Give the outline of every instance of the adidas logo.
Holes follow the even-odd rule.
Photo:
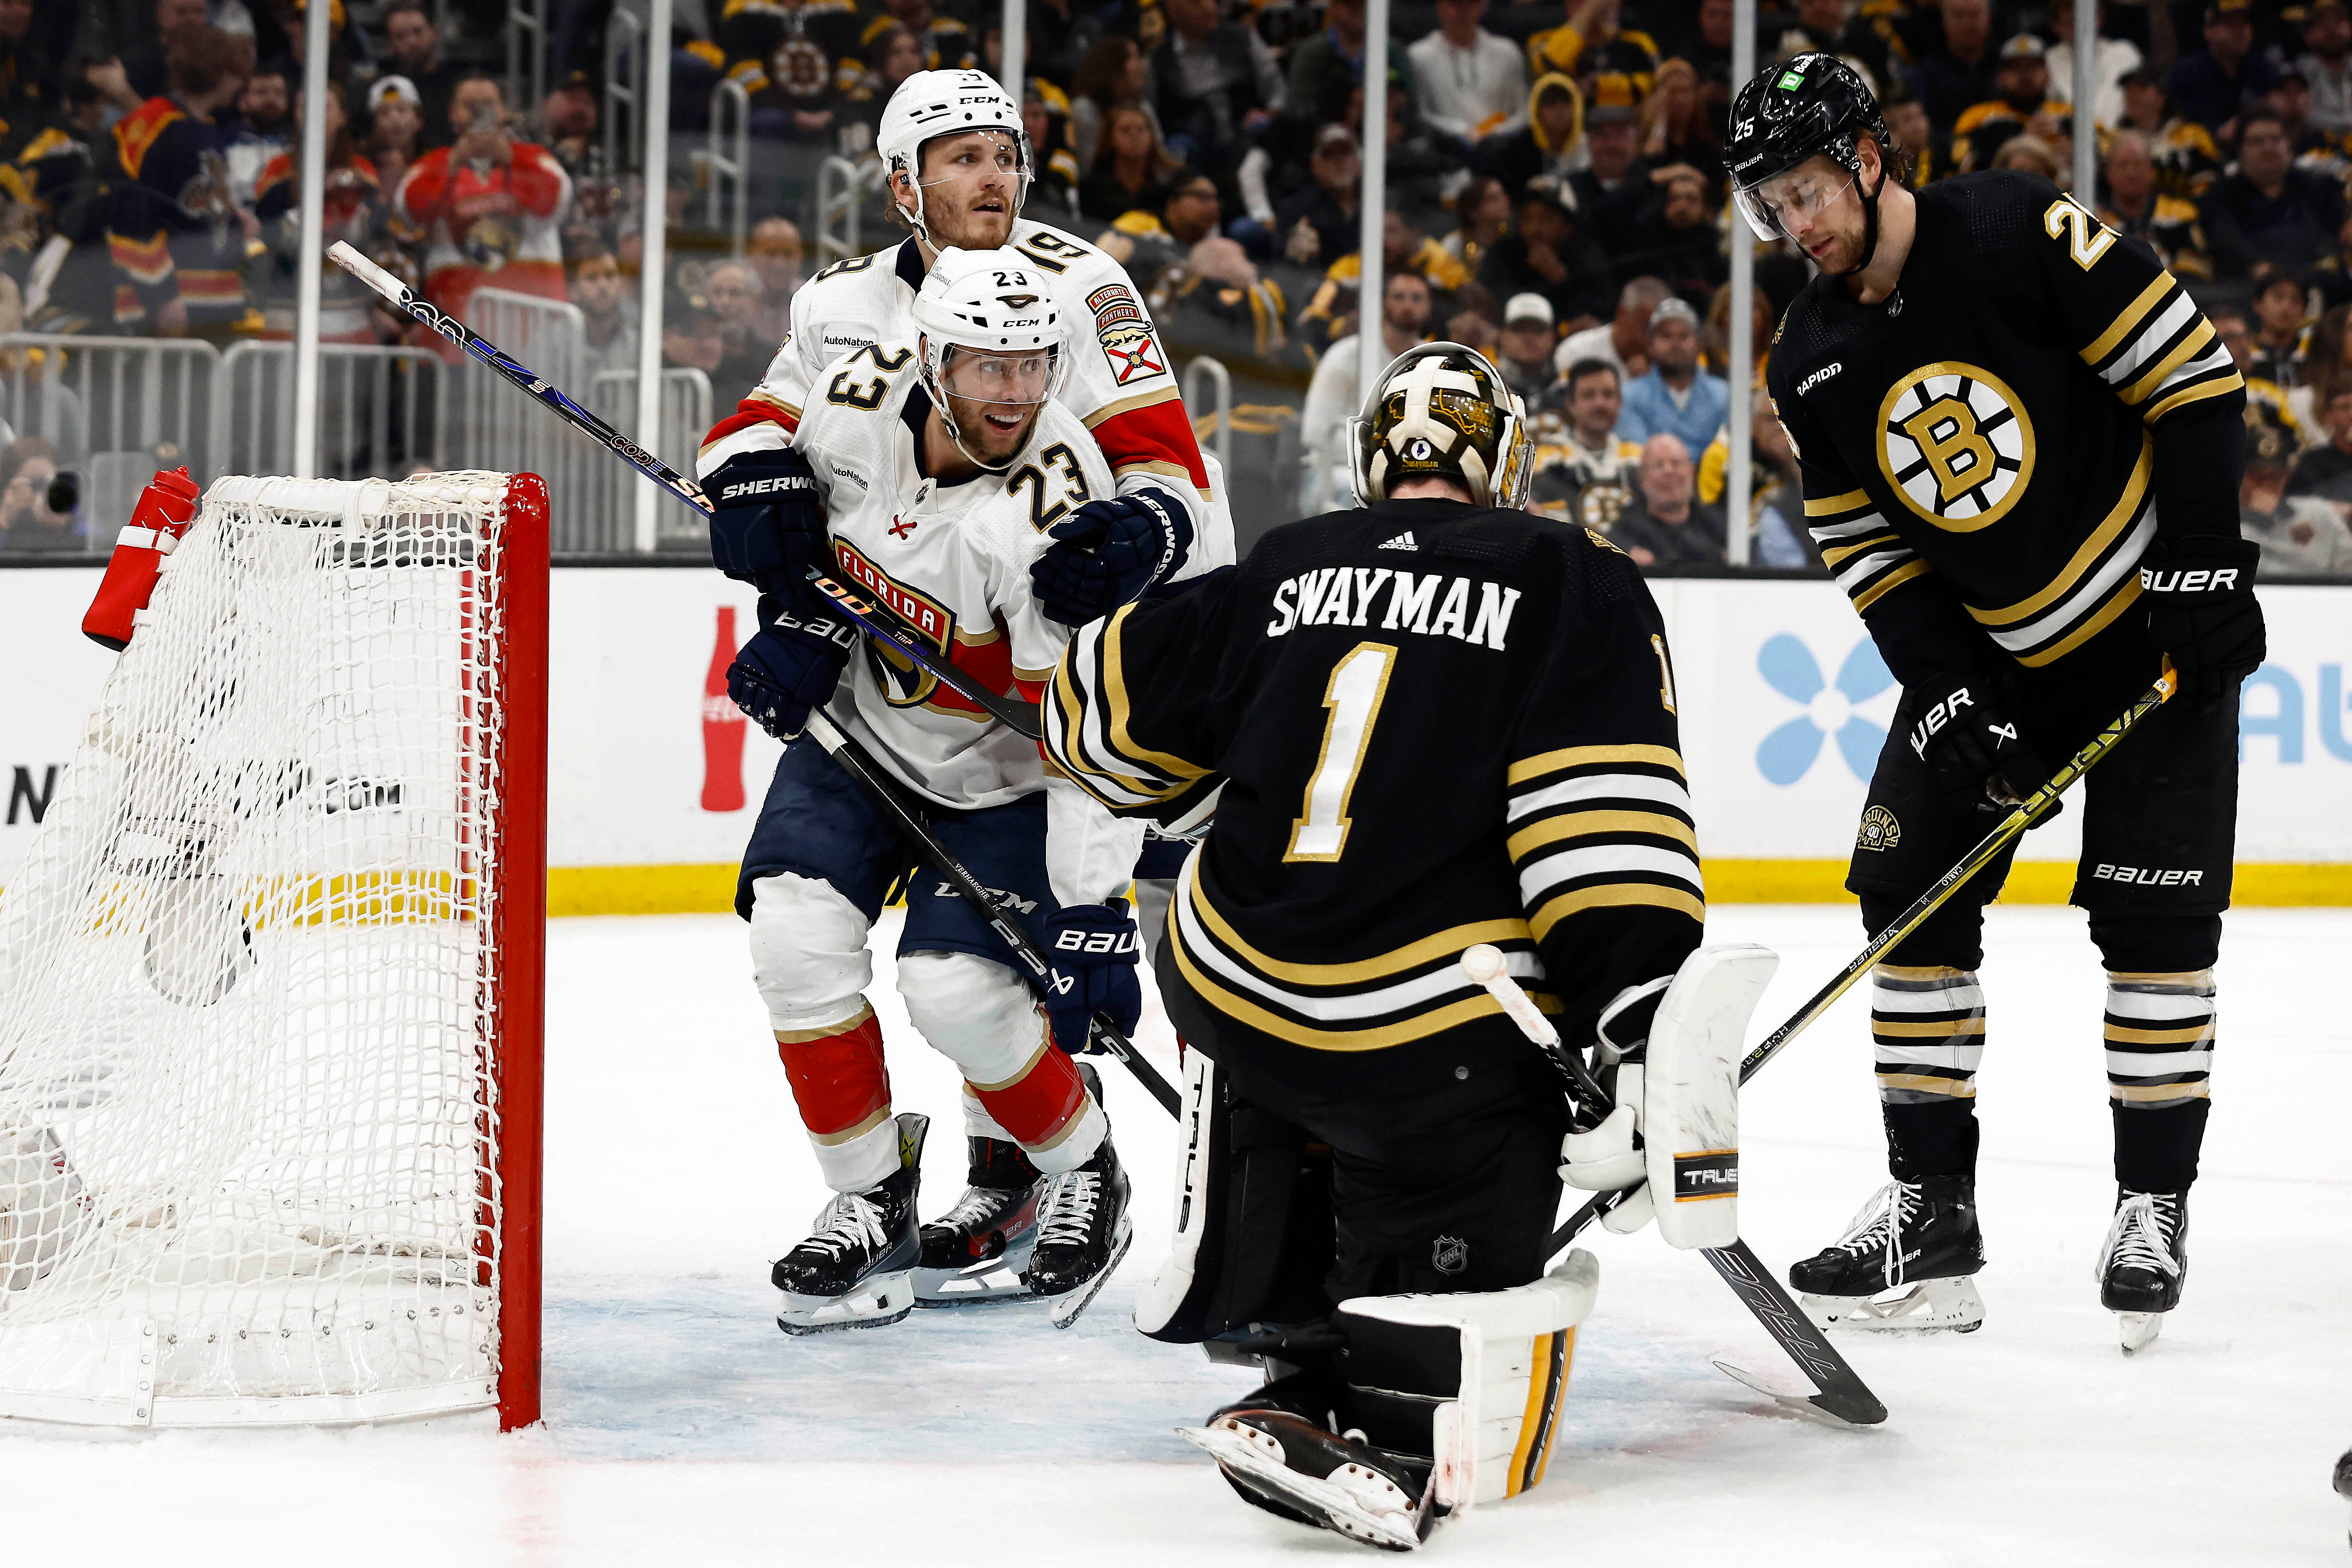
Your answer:
[[[1378,548],[1384,550],[1417,551],[1418,547],[1412,531],[1408,531],[1382,543]]]

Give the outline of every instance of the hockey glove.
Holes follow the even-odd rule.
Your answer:
[[[1646,1164],[1641,1143],[1639,1110],[1643,1096],[1643,1066],[1630,1061],[1617,1068],[1612,1091],[1618,1106],[1599,1125],[1587,1131],[1568,1133],[1563,1140],[1559,1177],[1570,1186],[1591,1192],[1619,1191],[1646,1181]],[[1630,1234],[1642,1228],[1654,1217],[1654,1206],[1646,1185],[1603,1217],[1604,1227],[1616,1234]]]
[[[1104,903],[1062,907],[1047,919],[1045,945],[1050,964],[1046,1005],[1054,1043],[1073,1056],[1091,1050],[1089,1022],[1097,1013],[1105,1014],[1120,1033],[1131,1035],[1140,1019],[1141,994],[1137,965],[1140,940],[1125,899],[1113,899]]]
[[[2266,654],[2265,621],[2252,589],[2259,548],[2253,542],[2222,536],[2196,535],[2152,543],[2140,566],[2140,584],[2148,607],[2147,634],[2156,649],[2170,658],[2182,680],[2183,693],[2193,697],[2200,710],[2212,709],[2261,664]]]
[[[717,469],[704,488],[714,507],[709,522],[713,562],[725,575],[771,593],[803,582],[810,567],[830,565],[824,514],[810,464],[799,452],[787,448],[741,452]]]
[[[729,698],[775,740],[789,741],[803,731],[813,709],[830,699],[858,635],[851,625],[807,605],[804,597],[765,595],[759,605],[761,629],[744,645],[728,673]]]
[[[1030,566],[1033,586],[1040,605],[1052,619],[1075,626],[1106,616],[1181,567],[1192,542],[1192,527],[1187,509],[1165,491],[1146,488],[1123,496],[1088,502],[1048,531],[1055,542]]]
[[[1927,768],[1954,812],[1966,820],[1997,820],[2046,782],[2050,774],[2006,710],[2004,697],[1981,675],[1956,675],[1910,689],[1899,724],[1909,719],[1906,742]]]

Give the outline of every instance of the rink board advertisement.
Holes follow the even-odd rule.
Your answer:
[[[753,593],[704,570],[559,569],[551,590],[549,844],[553,911],[576,913],[722,908],[778,749],[724,698],[725,658],[753,628]],[[1653,584],[1672,639],[1683,740],[1712,896],[1726,900],[1832,898],[1898,692],[1843,595],[1827,583],[1664,580]],[[2239,851],[2242,902],[2352,902],[2352,587],[2265,587],[2271,658],[2243,691]],[[100,573],[79,568],[0,571],[0,885],[5,884],[52,797],[113,659],[78,630]],[[2029,837],[2011,896],[2063,900],[2078,838],[2078,810]]]

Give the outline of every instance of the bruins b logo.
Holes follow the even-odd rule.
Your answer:
[[[2023,495],[2032,475],[2037,449],[2031,423],[2021,401],[2006,384],[1978,366],[1954,362],[1937,362],[1914,371],[1894,384],[1880,405],[1880,461],[1884,476],[1912,510],[1932,524],[1954,531],[1975,531],[2000,520]]]

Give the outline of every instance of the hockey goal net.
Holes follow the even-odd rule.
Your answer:
[[[213,484],[141,616],[25,863],[0,891],[0,1415],[131,1426],[336,1423],[498,1406],[509,1427],[537,1419],[540,1047],[543,957],[547,497],[538,477],[454,472],[394,483],[227,479]]]

